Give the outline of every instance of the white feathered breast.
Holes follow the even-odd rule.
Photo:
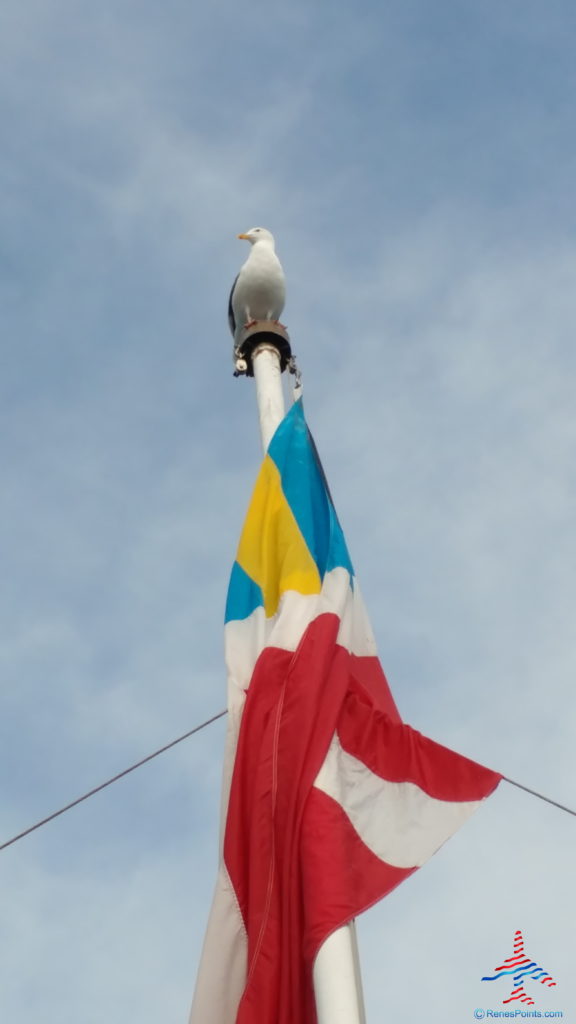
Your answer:
[[[278,320],[284,307],[285,299],[285,279],[281,264],[273,248],[269,243],[262,241],[253,245],[249,256],[240,271],[234,283],[230,297],[229,309],[231,330],[234,334],[251,320]]]

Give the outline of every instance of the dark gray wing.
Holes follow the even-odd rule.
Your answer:
[[[232,286],[230,293],[229,299],[228,310],[228,320],[230,329],[233,336],[235,337],[236,326],[236,322],[232,303],[232,299],[235,287],[238,280],[239,274],[237,274]]]

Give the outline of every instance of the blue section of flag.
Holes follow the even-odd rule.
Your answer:
[[[343,566],[353,578],[353,569],[342,530],[329,494],[323,472],[306,424],[301,398],[293,406],[275,433],[267,453],[277,466],[281,476],[283,492],[297,522],[309,550],[318,568],[321,579],[332,569]]]
[[[237,562],[235,562],[232,571],[228,591],[225,614],[225,622],[247,618],[256,608],[264,605],[262,590],[247,574]]]

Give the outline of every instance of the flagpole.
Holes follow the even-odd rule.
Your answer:
[[[366,1020],[363,995],[355,922],[354,920],[331,933],[318,952],[313,969],[313,981],[318,1021],[318,1024],[366,1024]]]
[[[366,1023],[355,922],[352,921],[333,932],[322,945],[315,959],[313,970],[313,982],[318,1024],[362,1024]],[[267,323],[265,334],[261,324],[245,332],[245,340],[252,336],[255,344],[248,353],[248,365],[254,375],[263,450],[267,451],[270,442],[285,413],[282,373],[291,358],[288,338],[284,328]],[[239,350],[240,358],[247,352]]]
[[[285,414],[284,396],[282,387],[280,354],[277,348],[267,341],[257,344],[252,353],[252,363],[255,382],[262,443],[264,452],[266,452],[273,435]]]

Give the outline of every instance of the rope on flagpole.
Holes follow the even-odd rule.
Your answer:
[[[0,845],[0,852],[79,804],[158,756],[201,730],[227,714],[227,708],[155,751],[69,803],[21,832]]]
[[[227,714],[226,708],[185,733],[112,777],[16,835],[0,845],[0,852],[89,798],[153,759],[202,730]],[[576,810],[573,809],[503,775],[502,780],[555,807],[571,815],[576,817]]]
[[[576,816],[576,811],[532,789],[505,776],[502,776],[502,780],[520,789],[537,798],[554,806],[571,815]]]

